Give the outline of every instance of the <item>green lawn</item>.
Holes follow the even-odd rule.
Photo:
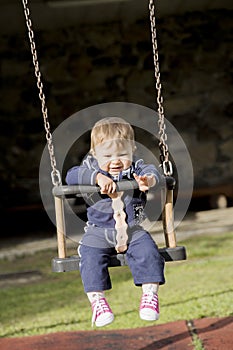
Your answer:
[[[1,272],[7,272],[31,270],[39,270],[42,274],[42,279],[29,283],[1,286],[0,295],[0,336],[22,336],[72,330],[91,330],[91,312],[88,300],[84,294],[79,272],[60,273],[52,273],[50,266],[51,258],[57,254],[51,250],[38,253],[32,256],[28,255],[12,261],[1,260]],[[160,288],[160,320],[156,324],[165,323],[178,320],[186,320],[207,317],[228,316],[233,314],[232,304],[233,296],[233,289],[232,285],[233,277],[232,259],[233,243],[233,232],[201,236],[194,237],[182,243],[187,247],[188,261],[166,263],[166,284]],[[131,274],[128,267],[111,268],[113,289],[106,294],[115,315],[115,321],[104,329],[115,329],[141,327],[154,324],[139,319],[138,310],[141,290],[133,285]]]

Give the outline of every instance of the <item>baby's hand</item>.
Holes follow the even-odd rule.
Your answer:
[[[116,190],[116,183],[110,178],[100,173],[98,173],[96,177],[96,182],[99,186],[100,188],[100,192],[103,194],[111,194],[115,192]]]
[[[141,176],[134,173],[133,175],[138,184],[139,188],[139,190],[143,192],[147,191],[150,187],[152,187],[156,184],[156,180],[154,176],[155,175],[143,175]]]

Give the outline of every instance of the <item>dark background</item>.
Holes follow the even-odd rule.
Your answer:
[[[192,1],[164,0],[156,2],[156,15],[160,65],[166,118],[175,126],[183,138],[190,153],[193,165],[195,179],[193,197],[190,209],[199,210],[228,205],[232,206],[233,190],[232,182],[233,168],[233,149],[232,38],[232,21],[233,5],[232,1]],[[153,62],[150,32],[148,2],[140,0],[126,1],[98,1],[78,0],[69,6],[63,1],[30,1],[36,43],[52,131],[64,120],[74,113],[89,106],[101,103],[119,101],[130,102],[156,109],[155,84],[153,74]],[[1,152],[0,167],[1,220],[8,228],[1,236],[22,234],[33,229],[40,231],[54,229],[44,210],[40,197],[38,180],[41,155],[46,144],[43,123],[22,6],[20,1],[0,1],[0,74],[1,78],[0,93],[0,117],[1,129],[0,148]],[[84,153],[88,148],[86,136],[79,143],[79,152]],[[224,196],[226,202],[219,201],[220,196]]]

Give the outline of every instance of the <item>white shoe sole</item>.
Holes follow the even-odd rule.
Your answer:
[[[102,327],[107,325],[113,322],[114,320],[114,316],[113,314],[109,314],[108,317],[107,317],[103,320],[97,320],[95,323],[96,326],[98,327]]]
[[[141,312],[139,314],[141,319],[147,321],[155,321],[159,319],[159,314],[157,313],[139,311]]]

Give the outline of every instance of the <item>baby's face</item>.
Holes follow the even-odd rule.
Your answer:
[[[129,168],[132,163],[133,154],[132,143],[128,140],[124,140],[108,140],[102,143],[97,145],[95,149],[95,158],[97,159],[99,167],[104,171],[106,171],[112,175],[116,175],[120,172]]]

